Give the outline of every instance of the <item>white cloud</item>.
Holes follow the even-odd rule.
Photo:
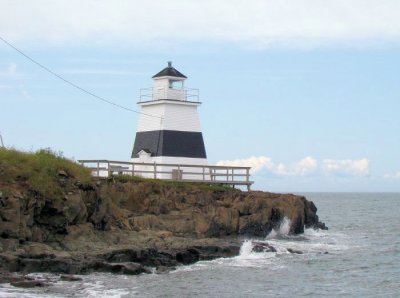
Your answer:
[[[13,76],[17,73],[17,65],[14,63],[10,63],[8,66],[7,71],[8,75]]]
[[[293,165],[289,166],[281,163],[275,165],[270,157],[264,156],[259,156],[257,157],[253,156],[245,159],[229,160],[225,160],[217,162],[217,165],[226,166],[247,166],[252,168],[251,171],[252,174],[259,172],[263,170],[267,170],[277,175],[282,176],[286,176],[290,175],[301,176],[307,175],[313,172],[317,167],[317,161],[311,157],[307,157],[297,162]]]
[[[294,169],[294,173],[297,175],[306,175],[316,170],[318,165],[317,161],[313,158],[309,156],[301,160],[295,164]]]
[[[365,158],[356,160],[347,159],[343,160],[325,159],[320,164],[317,160],[310,156],[304,158],[299,161],[289,165],[282,163],[274,163],[270,157],[264,156],[253,156],[245,159],[229,160],[225,160],[217,162],[217,165],[226,166],[245,166],[252,167],[251,173],[254,174],[265,170],[277,176],[305,176],[313,174],[338,175],[351,176],[369,176],[369,160]],[[400,172],[398,174],[400,178]]]
[[[323,171],[327,174],[347,175],[360,176],[365,176],[369,175],[369,160],[365,158],[357,160],[346,159],[342,160],[327,159],[323,160],[322,165]]]
[[[272,162],[271,158],[265,156],[261,156],[257,157],[253,156],[245,159],[230,160],[226,160],[218,161],[217,164],[219,166],[236,166],[251,167],[251,173],[253,174],[260,171],[265,168],[271,170],[274,168],[274,164]]]
[[[393,174],[386,174],[383,176],[384,178],[393,179],[400,179],[400,171],[397,172]]]
[[[11,77],[12,76],[16,76],[17,74],[17,65],[14,63],[9,63],[5,70],[1,71],[0,70],[0,75],[3,76]]]
[[[62,0],[56,1],[46,0],[27,1],[23,0],[3,1],[0,13],[0,26],[3,37],[16,41],[48,42],[65,44],[78,43],[108,43],[117,45],[126,44],[148,45],[157,42],[169,43],[199,41],[232,42],[247,46],[254,46],[264,48],[276,45],[293,46],[317,46],[335,43],[348,43],[357,45],[374,40],[398,42],[400,37],[400,23],[399,19],[400,1],[396,0],[262,0],[202,0],[155,0],[151,1],[133,0],[118,0],[114,1],[100,0]]]

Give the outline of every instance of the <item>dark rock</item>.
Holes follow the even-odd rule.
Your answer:
[[[7,283],[17,282],[29,280],[33,280],[32,278],[21,275],[20,275],[13,273],[4,272],[0,272],[0,284]]]
[[[319,218],[316,213],[317,212],[317,208],[313,202],[306,200],[303,196],[305,206],[304,211],[304,225],[306,228],[310,228],[326,230],[328,229],[324,223],[319,221]]]
[[[198,261],[199,261],[200,257],[199,258],[200,253],[195,249],[190,249],[176,253],[176,260],[180,263],[187,265],[188,264],[192,264]]]
[[[320,222],[317,223],[313,226],[315,229],[328,230],[328,227],[324,224],[326,223]]]
[[[239,254],[241,245],[240,242],[236,242],[238,243],[232,243],[224,244],[218,245],[220,246],[214,245],[194,246],[193,249],[195,249],[199,254],[199,259],[202,260],[212,260],[218,258],[223,258],[236,256]]]
[[[136,252],[132,251],[128,251],[124,253],[120,252],[121,253],[113,253],[106,259],[110,262],[118,262],[116,263],[123,262],[130,262],[136,260],[137,260],[137,256]]]
[[[299,216],[293,220],[291,221],[290,230],[290,234],[300,234],[304,233],[304,224],[303,217]]]
[[[252,251],[255,252],[259,253],[260,252],[277,252],[277,250],[272,246],[268,243],[264,242],[253,242],[253,246]]]
[[[61,277],[60,275],[60,280],[65,281],[82,281],[82,278],[76,276],[70,275],[62,275]]]
[[[0,238],[0,251],[16,251],[17,248],[19,243],[19,240],[15,239],[8,239]]]
[[[135,275],[143,273],[152,273],[149,269],[145,267],[140,264],[131,262],[121,263],[116,263],[96,262],[92,268],[96,271],[115,273],[120,274]]]
[[[0,254],[0,269],[8,271],[13,272],[19,271],[18,258],[16,256],[8,254]]]
[[[258,237],[265,237],[271,232],[272,228],[269,222],[267,221],[261,221],[253,216],[244,216],[240,218],[240,227],[238,233],[240,235]]]
[[[303,252],[301,251],[290,248],[287,248],[287,251],[293,254],[303,254]]]
[[[50,284],[46,282],[37,280],[26,280],[22,281],[19,281],[11,282],[11,286],[12,285],[16,287],[26,288],[41,287],[48,287]]]
[[[271,229],[275,229],[278,228],[283,220],[284,216],[280,210],[276,208],[272,208],[271,211],[271,215],[269,219],[271,227]]]

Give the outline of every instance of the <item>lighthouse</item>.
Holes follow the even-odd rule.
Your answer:
[[[207,165],[207,158],[197,109],[201,104],[198,89],[190,89],[185,87],[186,76],[173,67],[171,62],[168,62],[168,66],[153,76],[154,84],[152,88],[141,89],[138,105],[140,106],[140,113],[132,155],[132,162],[139,163],[148,163],[184,165]]]

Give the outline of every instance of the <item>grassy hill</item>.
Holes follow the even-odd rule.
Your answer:
[[[23,184],[31,190],[39,193],[44,196],[49,197],[59,194],[60,190],[59,183],[59,176],[64,173],[68,176],[80,181],[83,183],[87,183],[91,181],[91,176],[89,170],[74,162],[63,157],[61,153],[57,153],[48,149],[42,149],[35,152],[23,152],[13,149],[0,148],[0,187],[9,187],[16,183]]]

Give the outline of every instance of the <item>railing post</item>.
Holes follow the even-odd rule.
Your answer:
[[[135,170],[134,169],[135,164],[133,163],[132,163],[132,176],[136,175],[135,174]]]
[[[99,177],[99,162],[97,162],[97,177]]]
[[[226,181],[229,181],[229,169],[227,166],[226,171]]]
[[[202,169],[202,173],[203,181],[205,181],[205,166],[203,166]]]
[[[249,182],[249,168],[247,168],[246,171],[246,182]]]
[[[111,171],[110,170],[110,164],[107,160],[107,165],[108,177],[111,177],[112,175]]]
[[[157,172],[156,168],[157,166],[156,162],[154,162],[154,179],[158,178],[157,177]]]

